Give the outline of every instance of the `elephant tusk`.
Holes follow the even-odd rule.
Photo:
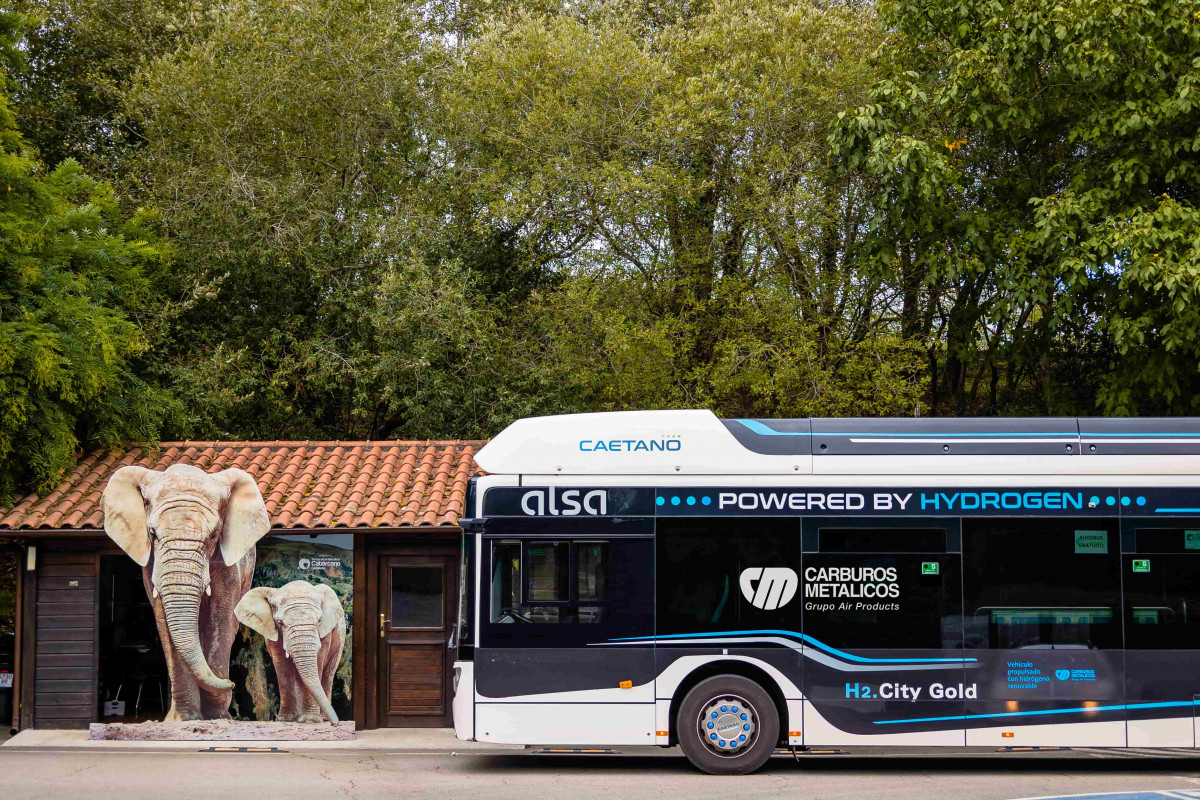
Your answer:
[[[205,588],[205,592],[206,596],[210,596],[211,598],[211,584],[207,584]]]
[[[157,599],[159,595],[158,589],[157,586],[153,586],[151,595],[152,599]]]

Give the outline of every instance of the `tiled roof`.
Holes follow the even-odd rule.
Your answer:
[[[112,472],[129,464],[161,471],[176,463],[191,464],[210,472],[237,466],[255,477],[275,529],[307,529],[455,526],[464,508],[468,478],[480,472],[472,459],[484,441],[381,441],[377,442],[163,442],[156,448],[133,446],[121,456],[99,451],[82,457],[73,473],[48,496],[28,495],[10,509],[0,508],[0,530],[100,530],[103,526],[101,495]]]

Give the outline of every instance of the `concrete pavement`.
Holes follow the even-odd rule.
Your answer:
[[[446,728],[423,729],[386,729],[358,731],[353,742],[337,741],[216,741],[210,742],[188,741],[150,741],[90,740],[87,730],[25,730],[0,745],[4,751],[29,750],[91,750],[109,752],[132,751],[153,751],[162,752],[179,751],[194,752],[215,747],[230,748],[245,747],[256,748],[273,747],[291,752],[333,750],[369,751],[442,752],[482,751],[487,752],[523,751],[523,746],[458,741],[451,730]]]
[[[5,798],[94,798],[98,800],[161,800],[165,790],[174,796],[251,798],[269,796],[300,800],[327,798],[335,793],[354,798],[442,798],[485,797],[489,800],[529,800],[533,798],[584,798],[677,797],[689,800],[723,800],[778,796],[842,800],[952,798],[991,800],[1116,792],[1167,792],[1164,797],[1200,797],[1200,762],[1191,751],[1063,751],[999,753],[993,750],[917,750],[910,748],[850,748],[850,755],[778,756],[756,775],[719,779],[696,772],[674,749],[637,748],[616,756],[537,755],[534,751],[411,751],[306,749],[277,753],[70,749],[0,747],[0,774]],[[281,749],[300,743],[280,743]]]

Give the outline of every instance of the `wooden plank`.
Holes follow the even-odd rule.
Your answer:
[[[78,577],[40,576],[39,581],[39,589],[81,591],[94,591],[96,583],[95,577]],[[73,581],[76,585],[72,586]]]
[[[92,566],[83,564],[65,564],[51,566],[43,565],[39,571],[41,576],[47,578],[60,578],[77,579],[90,578],[94,580],[95,575],[95,571]]]
[[[35,650],[38,640],[36,621],[36,596],[38,589],[38,579],[36,570],[28,571],[22,568],[21,573],[21,611],[19,619],[20,658],[19,673],[16,679],[19,705],[18,714],[19,727],[23,729],[32,727],[34,722],[34,698],[33,683]]]
[[[91,721],[94,716],[94,711],[91,705],[47,706],[38,706],[36,716],[37,721],[36,726],[41,727],[41,720],[78,720],[86,724]]]
[[[88,587],[57,590],[42,589],[37,596],[38,606],[85,602],[90,602],[92,598],[92,589]]]
[[[445,712],[445,705],[412,705],[394,709],[389,707],[388,717],[422,716],[429,715],[443,715]]]
[[[82,680],[65,680],[43,679],[35,675],[34,689],[36,693],[58,693],[91,691],[93,687],[92,679]]]
[[[368,575],[366,560],[366,540],[363,534],[355,533],[353,539],[354,544],[353,557],[353,589],[355,598],[364,598],[368,604],[363,609],[366,613],[355,613],[353,617],[351,638],[352,642],[352,698],[353,718],[358,730],[368,729],[366,685],[375,683],[374,679],[367,681],[367,674],[378,674],[369,670],[365,644],[367,639],[365,625],[366,620],[372,618],[373,611],[367,591]]]
[[[388,683],[389,691],[402,690],[417,690],[428,691],[432,689],[442,693],[443,689],[443,682],[439,679],[432,680],[410,681],[392,681]]]
[[[40,715],[45,708],[60,706],[81,706],[91,708],[91,691],[78,693],[36,693],[35,699]]]
[[[39,632],[51,629],[74,628],[85,628],[90,632],[94,627],[94,617],[90,614],[85,615],[67,615],[43,617],[39,616],[37,621]]]
[[[37,600],[37,624],[41,625],[42,619],[53,619],[57,616],[91,616],[92,610],[96,609],[96,604],[91,601],[91,592],[82,599],[74,599],[74,602],[66,603],[43,603],[40,596]]]
[[[439,687],[417,690],[407,690],[389,689],[389,701],[393,703],[397,702],[412,701],[420,701],[432,703],[442,703],[444,696]]]
[[[40,654],[36,656],[36,668],[40,674],[42,668],[63,667],[91,668],[94,664],[94,655],[90,653],[82,653],[80,654]]]
[[[37,642],[87,642],[89,648],[93,648],[94,633],[91,628],[37,628]]]
[[[84,667],[61,667],[39,668],[37,671],[37,676],[44,680],[91,680],[93,672],[91,665]]]
[[[42,562],[44,566],[56,565],[81,564],[94,566],[95,552],[90,549],[77,551],[59,550],[42,551]]]
[[[36,649],[36,654],[40,655],[47,654],[91,654],[93,651],[93,643],[86,641],[38,641]]]

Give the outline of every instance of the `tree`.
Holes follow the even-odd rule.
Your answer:
[[[516,234],[529,258],[540,259],[572,285],[551,300],[561,320],[549,348],[579,358],[573,377],[595,376],[593,407],[657,404],[709,405],[724,413],[777,415],[836,408],[865,413],[908,413],[921,392],[918,350],[901,339],[895,318],[886,312],[891,288],[855,273],[853,261],[866,210],[860,177],[836,172],[825,143],[840,110],[858,101],[875,76],[868,57],[878,42],[870,12],[839,4],[759,2],[719,2],[664,19],[635,13],[519,14],[493,23],[466,51],[438,105],[454,183],[471,187],[479,227]],[[608,380],[638,345],[665,358],[664,369],[647,367],[646,380]],[[859,362],[877,365],[871,372],[896,377],[884,392],[850,389]]]
[[[1193,0],[1070,0],[1054,3],[965,0],[948,4],[898,0],[884,4],[885,19],[898,33],[887,53],[888,75],[876,84],[871,101],[846,114],[832,142],[848,170],[866,169],[877,181],[873,251],[876,267],[908,287],[903,314],[926,331],[941,325],[930,360],[935,404],[949,412],[1027,410],[1039,413],[1186,413],[1200,406],[1200,298],[1196,167],[1200,113],[1195,99],[1200,55],[1200,5]]]
[[[14,98],[21,111],[17,125],[43,161],[52,166],[72,157],[90,173],[108,178],[117,178],[130,151],[140,146],[141,138],[137,125],[123,114],[122,104],[134,75],[144,64],[187,43],[204,37],[219,13],[218,8],[180,0],[16,0],[15,8],[28,14],[32,23],[25,27],[21,48],[25,55],[24,68],[15,74]]]
[[[68,159],[48,174],[34,158],[18,130],[6,95],[12,80],[8,65],[0,91],[0,270],[0,499],[9,500],[16,491],[48,491],[74,466],[78,446],[115,448],[129,440],[153,441],[170,406],[169,398],[144,382],[131,362],[147,347],[136,323],[136,316],[150,303],[150,276],[164,264],[163,253],[149,232],[146,216],[123,217],[110,187],[85,175],[77,163]],[[22,18],[9,12],[0,14],[0,47],[6,65],[12,64]]]

